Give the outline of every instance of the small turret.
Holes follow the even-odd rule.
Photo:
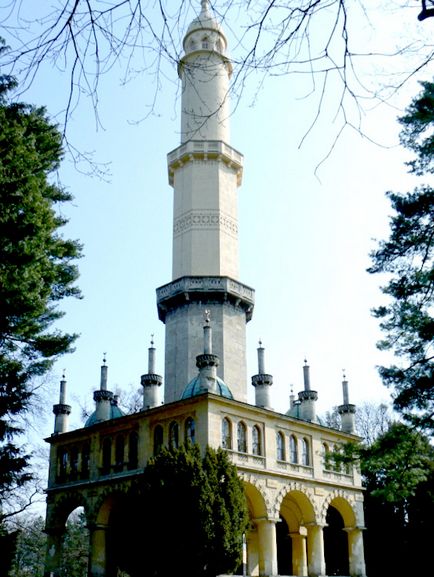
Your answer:
[[[162,384],[162,376],[155,373],[155,356],[156,350],[154,346],[153,335],[151,335],[151,345],[148,350],[148,373],[141,376],[141,384],[143,387],[143,409],[150,409],[160,405],[161,404],[159,392],[159,388]]]
[[[349,403],[348,381],[346,380],[346,376],[344,371],[342,384],[343,394],[343,404],[338,407],[338,412],[341,418],[341,425],[342,431],[347,433],[354,434],[355,432],[355,421],[356,405]]]
[[[107,420],[111,418],[111,410],[113,398],[113,393],[107,389],[108,371],[108,367],[106,364],[106,359],[104,353],[103,361],[103,365],[101,366],[100,389],[95,391],[93,396],[96,406],[94,417],[94,422],[99,422]]]
[[[318,397],[317,391],[311,390],[310,383],[310,368],[305,358],[305,365],[303,366],[304,386],[304,390],[299,392],[298,396],[300,404],[300,418],[307,421],[316,421],[316,401]]]
[[[258,374],[252,376],[252,384],[255,388],[255,405],[264,408],[271,409],[270,394],[270,388],[273,383],[273,376],[265,373],[264,351],[261,340],[259,340],[259,346],[257,350],[258,358]]]
[[[219,360],[218,356],[212,353],[212,330],[210,322],[210,311],[205,309],[204,318],[203,334],[204,342],[204,353],[197,356],[196,359],[196,365],[199,370],[199,380],[198,384],[200,392],[209,392],[217,394],[218,390],[217,383],[217,368],[219,364]]]
[[[291,385],[290,388],[290,394],[289,398],[290,404],[290,411],[293,409],[296,402],[296,398],[294,394],[293,387],[293,385]]]
[[[71,406],[66,404],[66,385],[65,374],[63,374],[60,383],[59,403],[54,405],[53,406],[53,412],[55,416],[54,433],[56,434],[66,432],[68,429],[68,418],[71,412]]]

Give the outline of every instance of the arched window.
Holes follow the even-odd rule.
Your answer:
[[[129,434],[128,453],[128,469],[132,470],[138,468],[138,434],[135,430]]]
[[[59,480],[63,482],[66,478],[68,472],[69,464],[69,456],[68,452],[65,448],[61,448],[59,452],[58,463],[58,472]]]
[[[169,443],[170,447],[174,448],[178,448],[179,446],[179,426],[177,422],[176,421],[172,421],[169,426]]]
[[[247,453],[247,433],[246,426],[244,422],[240,421],[237,426],[237,448],[239,452],[242,452]]]
[[[124,463],[124,439],[123,435],[119,435],[116,437],[115,446],[115,470],[118,471],[122,471]]]
[[[302,464],[306,466],[310,466],[310,457],[309,442],[306,438],[302,438]]]
[[[285,459],[285,439],[284,434],[280,431],[279,430],[276,434],[276,440],[277,456],[277,460],[284,461]]]
[[[255,455],[262,455],[262,444],[261,431],[259,427],[260,426],[254,425],[252,431],[252,453]]]
[[[191,443],[195,443],[195,422],[193,418],[189,416],[186,420],[185,425],[185,439],[186,443],[191,442]]]
[[[222,421],[222,447],[225,449],[232,449],[232,428],[231,423],[229,419],[225,417]]]
[[[208,49],[209,47],[209,40],[207,36],[204,36],[202,39],[202,49]]]
[[[70,455],[71,462],[70,475],[72,480],[73,480],[77,479],[78,475],[78,462],[79,454],[78,447],[75,446],[71,448]]]
[[[160,451],[163,445],[163,427],[160,425],[156,425],[154,429],[154,455],[157,455]]]
[[[298,464],[298,452],[297,439],[295,435],[291,435],[290,438],[290,462],[294,464]]]
[[[328,444],[327,443],[323,443],[322,447],[323,453],[323,465],[326,470],[330,470],[331,466],[330,459],[330,449]]]
[[[87,479],[89,478],[90,468],[90,445],[88,442],[84,443],[82,448],[81,463],[81,478],[83,479]]]
[[[107,474],[110,472],[111,464],[111,438],[107,437],[103,439],[102,456],[102,474]]]

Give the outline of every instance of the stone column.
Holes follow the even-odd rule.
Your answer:
[[[324,539],[323,538],[323,527],[319,525],[310,525],[308,528],[308,575],[317,577],[325,575]]]
[[[350,575],[353,577],[366,577],[366,569],[364,557],[363,532],[361,528],[356,527],[354,528],[349,528],[345,529],[348,534],[349,562]]]
[[[259,553],[259,574],[261,577],[277,575],[278,571],[277,566],[277,554],[276,531],[276,519],[257,519],[256,522],[258,529]]]
[[[62,557],[62,547],[65,528],[48,528],[44,531],[47,535],[47,545],[45,563],[44,577],[60,577],[60,568]]]
[[[89,539],[90,539],[89,554],[89,577],[107,577],[106,570],[107,572],[107,556],[106,539],[107,525],[94,524],[88,527],[90,532]]]
[[[292,542],[292,554],[293,574],[299,576],[303,576],[303,577],[308,575],[307,562],[307,545],[306,543],[307,531],[305,527],[300,527],[299,532],[291,532],[290,535]]]
[[[255,576],[259,575],[259,563],[258,540],[258,532],[256,527],[246,533],[247,559],[247,575],[251,576]]]

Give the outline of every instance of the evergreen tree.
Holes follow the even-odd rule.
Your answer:
[[[434,478],[434,450],[427,438],[411,428],[401,423],[395,423],[370,446],[361,449],[360,456],[363,481],[366,488],[365,503],[365,517],[367,528],[365,537],[367,574],[373,577],[381,577],[394,574],[398,577],[425,573],[431,562],[429,542],[432,538],[432,531],[434,527],[434,495],[432,490]]]
[[[389,273],[390,281],[381,289],[389,298],[389,303],[374,310],[374,314],[380,321],[380,326],[385,336],[378,345],[380,349],[393,351],[399,362],[388,367],[380,367],[380,373],[384,383],[393,389],[394,407],[409,422],[423,427],[427,430],[434,431],[434,321],[433,313],[434,297],[434,189],[427,185],[421,185],[411,192],[402,194],[388,192],[395,213],[390,222],[390,235],[388,240],[380,242],[378,250],[371,255],[373,263],[369,273]],[[401,137],[402,144],[415,153],[417,157],[409,163],[410,171],[417,175],[426,175],[434,172],[434,83],[424,82],[422,93],[415,98],[400,121],[403,126]]]
[[[61,136],[57,129],[48,119],[44,109],[21,103],[10,102],[9,95],[16,84],[13,78],[0,75],[0,526],[5,516],[11,513],[9,505],[16,491],[30,479],[29,456],[22,452],[17,438],[22,431],[18,420],[28,409],[34,379],[46,373],[60,355],[70,350],[75,337],[52,328],[53,323],[62,316],[56,305],[66,296],[78,296],[78,290],[74,285],[78,272],[73,262],[81,253],[78,243],[61,238],[59,228],[66,222],[57,209],[60,204],[71,199],[71,195],[50,180],[62,157]],[[0,39],[0,54],[6,49]]]
[[[248,518],[244,491],[235,466],[230,463],[225,452],[208,448],[203,459],[197,444],[177,449],[162,449],[159,454],[150,461],[145,470],[143,478],[136,487],[134,499],[122,506],[117,522],[123,529],[112,535],[111,549],[116,558],[114,563],[132,577],[139,577],[144,574],[156,577],[168,577],[177,574],[181,575],[213,577],[218,574],[234,572],[241,564],[242,542],[243,534],[247,528]],[[140,520],[140,531],[131,520],[133,515]]]

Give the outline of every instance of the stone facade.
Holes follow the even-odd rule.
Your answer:
[[[149,458],[164,444],[182,443],[187,438],[199,444],[202,448],[223,446],[236,466],[244,483],[251,521],[251,528],[247,536],[247,575],[293,575],[327,575],[326,561],[331,545],[324,536],[330,506],[340,513],[343,525],[341,529],[347,540],[347,550],[342,565],[348,564],[348,575],[365,576],[362,533],[364,527],[363,496],[359,471],[355,466],[347,470],[331,470],[324,455],[348,440],[358,440],[355,436],[234,400],[207,393],[199,396],[96,424],[90,427],[51,436],[48,440],[51,446],[49,485],[47,491],[47,531],[50,543],[47,556],[47,575],[55,575],[61,553],[61,537],[67,516],[75,507],[84,506],[90,532],[90,577],[112,577],[114,568],[108,565],[107,540],[111,530],[110,515],[118,503],[122,503],[131,486],[138,481]],[[291,567],[278,567],[278,559],[284,546],[290,548]],[[277,539],[275,528],[284,524],[288,539]]]
[[[117,538],[130,527],[153,521],[138,518],[131,496],[139,485],[147,462],[164,445],[178,445],[186,441],[226,450],[242,478],[251,521],[246,537],[244,574],[264,576],[287,575],[305,576],[342,575],[365,577],[363,546],[363,491],[357,466],[346,469],[330,468],[328,453],[357,438],[354,434],[354,406],[348,402],[348,383],[344,381],[344,402],[339,408],[343,430],[330,429],[319,423],[314,409],[318,393],[310,388],[309,367],[304,365],[304,387],[285,415],[270,409],[270,390],[274,379],[264,370],[264,348],[258,348],[258,373],[252,377],[256,405],[247,405],[246,326],[253,313],[254,290],[238,281],[237,187],[241,184],[243,156],[229,145],[228,89],[232,66],[226,55],[226,36],[209,11],[208,1],[202,0],[200,13],[187,30],[179,72],[182,83],[181,145],[168,155],[169,183],[174,187],[173,280],[157,290],[158,316],[166,325],[164,405],[159,401],[163,378],[155,373],[155,350],[151,342],[148,373],[140,377],[144,392],[142,412],[123,416],[112,393],[107,389],[107,365],[102,366],[100,389],[94,393],[96,408],[84,427],[70,432],[66,428],[71,408],[66,404],[65,379],[61,383],[59,403],[54,406],[55,420],[54,434],[46,441],[51,445],[46,527],[48,542],[45,577],[59,577],[65,519],[76,507],[83,506],[89,530],[89,577],[117,577],[118,560],[123,554]],[[177,530],[182,530],[182,519],[176,519]]]

